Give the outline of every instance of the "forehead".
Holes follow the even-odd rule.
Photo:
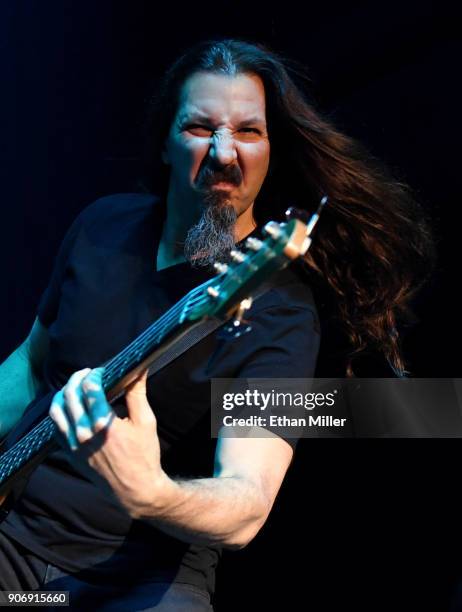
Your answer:
[[[186,80],[181,89],[177,114],[178,120],[190,116],[198,115],[219,121],[228,119],[237,120],[243,120],[250,116],[265,122],[265,92],[263,83],[260,77],[254,74],[240,74],[231,76],[213,73],[199,72],[194,74]]]

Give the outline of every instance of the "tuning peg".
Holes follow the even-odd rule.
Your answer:
[[[285,215],[288,220],[293,219],[297,219],[307,224],[311,216],[309,212],[292,206],[285,211]]]
[[[233,249],[230,251],[230,255],[232,259],[238,263],[242,263],[245,259],[245,255],[240,251],[235,249]]]
[[[293,218],[297,219],[301,221],[307,225],[306,234],[310,236],[315,226],[319,219],[321,213],[325,205],[328,203],[329,199],[327,195],[324,195],[321,199],[317,209],[315,213],[311,215],[307,211],[303,210],[293,207],[289,207],[286,211],[285,215],[288,220]]]
[[[263,243],[262,241],[258,239],[253,237],[248,237],[245,243],[246,247],[247,247],[252,250],[257,251],[260,249]]]
[[[215,262],[213,265],[215,269],[219,273],[226,273],[228,270],[228,265],[224,263],[219,262]]]
[[[281,234],[281,229],[279,224],[273,221],[269,221],[263,228],[263,232],[267,234],[274,239],[278,239]]]
[[[210,285],[207,289],[207,292],[211,297],[216,298],[219,296],[219,292],[215,287],[211,286]]]

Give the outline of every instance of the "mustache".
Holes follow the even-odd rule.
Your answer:
[[[221,182],[226,182],[236,186],[240,185],[243,179],[241,170],[236,164],[222,169],[216,169],[206,165],[200,172],[198,180],[198,187],[210,187],[215,184]]]

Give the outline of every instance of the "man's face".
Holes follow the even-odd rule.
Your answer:
[[[177,110],[164,148],[163,161],[171,165],[170,189],[189,209],[189,213],[198,214],[206,200],[231,204],[238,217],[251,207],[267,174],[270,156],[270,145],[266,128],[265,95],[263,83],[257,75],[245,74],[230,76],[204,72],[199,72],[192,75],[183,85]]]

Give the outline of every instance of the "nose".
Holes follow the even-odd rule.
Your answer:
[[[233,163],[237,158],[237,154],[234,140],[231,134],[220,132],[215,132],[212,137],[209,151],[209,155],[218,166],[224,167]]]

